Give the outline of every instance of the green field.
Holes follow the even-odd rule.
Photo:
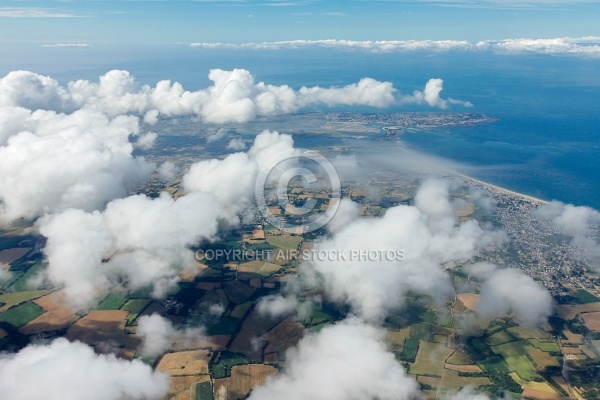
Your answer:
[[[510,370],[511,371],[515,372],[524,380],[531,381],[536,375],[535,368],[531,360],[527,357],[527,353],[533,349],[532,345],[527,340],[520,340],[492,347],[493,351],[503,356]]]
[[[236,353],[226,352],[222,352],[217,362],[210,365],[210,369],[211,375],[214,379],[218,379],[223,378],[230,376],[232,367],[238,365],[242,365],[249,364],[250,360],[242,354]]]
[[[429,341],[433,341],[434,327],[433,325],[426,323],[419,323],[411,325],[410,330],[410,338],[415,339]]]
[[[129,312],[127,316],[127,324],[131,324],[139,315],[143,310],[152,301],[149,299],[131,299],[126,302],[121,308],[121,310],[125,310]]]
[[[213,400],[213,389],[212,384],[209,380],[208,382],[204,382],[195,384],[193,396],[193,400]]]
[[[96,308],[98,310],[117,310],[121,308],[128,300],[128,296],[126,292],[122,292],[112,292],[107,295],[100,303]]]
[[[508,332],[517,338],[524,339],[547,339],[550,337],[549,334],[536,328],[519,326],[515,326],[507,329]]]
[[[302,236],[276,235],[266,235],[266,239],[270,244],[286,249],[293,250],[297,249],[299,244],[302,239]]]
[[[23,303],[8,310],[0,314],[0,321],[5,322],[11,324],[14,328],[19,328],[25,325],[46,312],[42,308],[33,303]]]
[[[43,264],[36,264],[32,266],[22,275],[9,287],[7,289],[8,292],[13,292],[24,291],[32,288],[28,284],[29,279],[35,276],[45,268]]]
[[[240,319],[230,318],[219,318],[211,323],[207,324],[207,335],[231,335],[235,333],[238,328],[241,321]]]
[[[400,355],[400,358],[405,361],[414,362],[418,351],[419,345],[419,340],[410,338],[405,341],[403,350]]]
[[[553,342],[543,342],[537,339],[529,339],[530,342],[534,347],[539,349],[545,352],[558,352],[561,350],[560,349],[557,343]]]
[[[11,271],[9,275],[5,278],[4,279],[0,279],[0,290],[5,290],[9,287],[24,274],[23,273],[22,271]]]
[[[485,372],[495,371],[499,373],[508,374],[510,370],[507,364],[502,356],[495,356],[489,357],[485,359],[478,362],[478,364]]]
[[[507,331],[502,330],[490,336],[485,339],[485,343],[491,346],[507,343],[515,340],[515,338],[506,332]]]
[[[578,304],[586,304],[598,302],[600,301],[600,299],[591,293],[583,289],[579,289],[573,293],[573,295],[576,300]]]

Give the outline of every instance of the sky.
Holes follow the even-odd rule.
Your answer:
[[[590,0],[563,1],[559,0],[481,0],[396,1],[392,0],[323,0],[281,1],[261,0],[101,1],[55,1],[1,0],[0,5],[0,45],[32,43],[47,44],[86,44],[90,45],[123,44],[185,44],[203,42],[237,43],[266,41],[335,39],[358,40],[496,40],[527,37],[534,38],[600,36],[600,1]]]

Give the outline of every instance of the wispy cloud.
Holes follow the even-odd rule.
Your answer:
[[[600,57],[600,37],[589,36],[578,38],[561,38],[539,39],[523,38],[494,41],[421,40],[362,41],[340,40],[335,39],[321,40],[300,40],[235,44],[229,43],[191,43],[190,47],[268,50],[314,48],[322,48],[379,53],[404,52],[447,52],[451,51],[478,52],[488,51],[501,54],[512,53],[523,53],[557,55],[573,55],[593,57]]]
[[[550,7],[556,8],[571,7],[575,5],[596,4],[600,4],[600,0],[527,0],[523,1],[519,0],[481,0],[477,1],[465,0],[419,0],[416,2],[431,5],[445,7],[472,8],[512,9],[519,9],[523,10],[530,9],[546,9]],[[407,3],[410,1],[402,0],[377,0],[383,2]]]
[[[261,3],[256,5],[275,7],[289,7],[304,6],[309,5],[313,3],[313,1],[273,1],[271,2]]]
[[[89,48],[93,47],[93,45],[84,43],[58,43],[54,44],[45,44],[41,47],[52,48]]]
[[[236,44],[226,43],[193,43],[189,45],[193,47],[210,48],[252,49],[267,49],[273,50],[284,49],[315,48],[333,48],[351,50],[359,50],[375,52],[414,51],[425,50],[429,51],[436,50],[443,51],[455,49],[464,50],[471,50],[478,45],[467,41],[456,41],[452,40],[436,41],[431,40],[419,41],[414,40],[404,41],[356,41],[346,40],[329,39],[325,40],[301,40],[251,43]]]
[[[39,8],[16,8],[0,7],[0,17],[11,18],[68,18],[78,17],[80,16],[67,11],[61,11],[49,9]]]

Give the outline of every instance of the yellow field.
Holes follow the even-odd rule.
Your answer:
[[[459,372],[472,373],[478,373],[483,372],[478,366],[474,365],[462,365],[444,364],[445,368],[451,370]]]
[[[72,322],[78,318],[65,300],[63,291],[58,291],[37,299],[33,302],[43,308],[46,312],[20,329],[20,332],[28,335],[33,333],[53,331],[63,329],[69,326]]]
[[[404,346],[405,339],[409,337],[410,331],[410,327],[405,327],[397,331],[389,331],[387,335],[387,341],[390,345],[390,348],[392,351],[401,352]]]
[[[458,300],[462,303],[464,304],[464,306],[470,310],[474,311],[478,302],[480,297],[478,294],[472,293],[462,293],[457,295]]]
[[[241,365],[232,367],[231,372],[231,377],[222,379],[216,379],[214,383],[215,400],[225,399],[241,399],[246,397],[255,386],[264,384],[267,378],[277,374],[277,369],[271,366],[260,364],[252,364],[248,365]]]
[[[191,351],[188,351],[172,353],[168,353],[163,356],[158,364],[156,369],[165,372],[167,372],[173,376],[202,375],[208,375],[209,371],[208,364],[210,359],[209,355],[211,351],[205,350],[195,350]]]
[[[554,390],[551,386],[544,382],[528,382],[522,387],[524,388],[523,397],[534,400],[558,400],[562,399],[561,395]]]
[[[536,365],[538,370],[543,369],[548,366],[560,366],[560,365],[556,357],[554,357],[545,352],[544,352],[539,349],[536,349],[529,351],[528,355],[529,355]]]
[[[425,374],[441,376],[444,365],[444,361],[452,354],[453,350],[448,348],[444,345],[440,344],[423,341],[420,341],[419,347],[415,361],[415,363],[411,366],[410,371],[411,374],[418,375]]]
[[[266,276],[270,275],[276,272],[281,268],[279,265],[267,262],[261,261],[250,261],[245,263],[241,263],[238,268],[238,272],[243,273],[252,274],[256,274]]]
[[[198,383],[210,381],[210,375],[197,375],[195,376],[177,376],[171,377],[170,384],[169,396],[171,400],[188,400],[192,399],[192,391],[194,391],[193,386]]]
[[[420,376],[416,379],[419,383],[429,385],[435,387],[440,387],[441,378],[437,377],[424,376]]]
[[[484,377],[477,378],[473,377],[462,377],[458,376],[458,372],[446,369],[443,370],[444,373],[440,383],[442,387],[457,390],[468,385],[471,385],[476,387],[479,386],[489,385],[492,383],[488,378]]]
[[[71,341],[78,340],[91,345],[95,345],[106,342],[119,344],[128,349],[134,349],[139,345],[140,339],[132,335],[128,335],[124,333],[128,311],[120,310],[93,310],[69,327],[66,336]],[[122,347],[121,351],[127,351]]]

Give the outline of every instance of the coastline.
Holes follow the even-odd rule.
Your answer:
[[[450,171],[452,174],[472,183],[475,183],[486,187],[492,190],[505,194],[518,197],[531,202],[543,204],[547,204],[550,202],[538,198],[521,193],[513,191],[482,181],[454,171]]]

